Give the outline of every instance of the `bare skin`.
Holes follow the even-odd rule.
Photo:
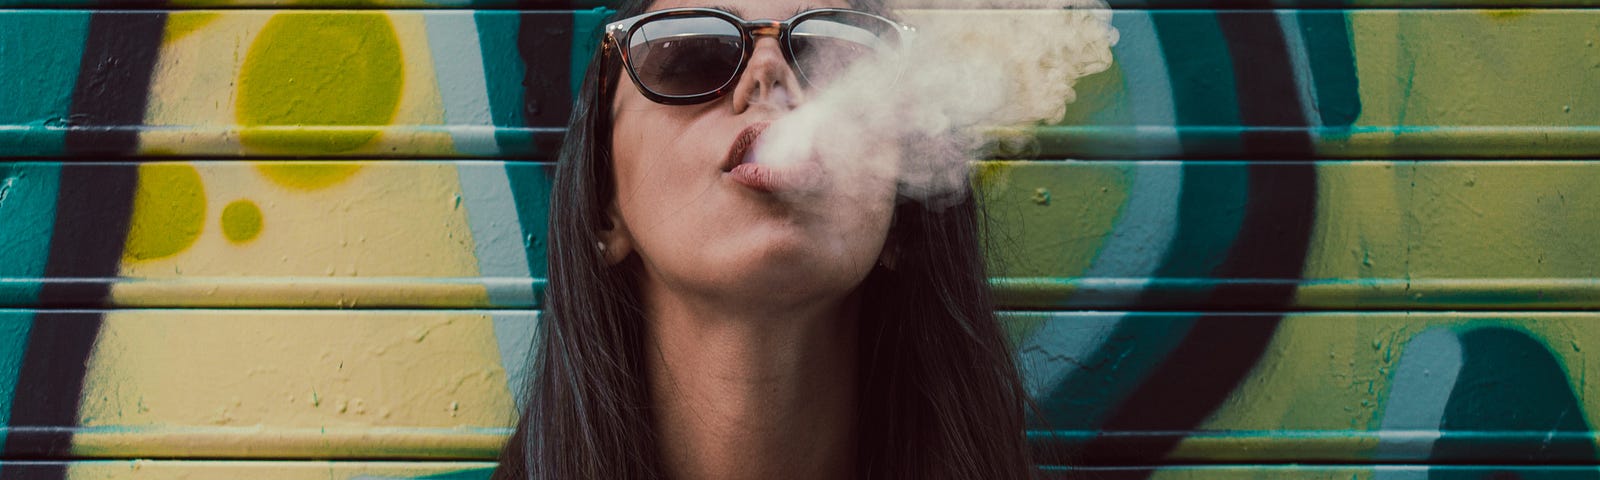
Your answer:
[[[826,191],[804,205],[731,181],[721,167],[735,138],[749,125],[776,120],[806,100],[775,39],[761,38],[733,93],[705,104],[681,106],[659,105],[642,96],[630,80],[620,79],[613,108],[616,197],[610,213],[613,229],[602,233],[612,265],[637,255],[642,263],[641,293],[646,312],[655,426],[665,469],[673,479],[851,478],[855,462],[856,341],[860,284],[883,253],[894,200],[893,184],[851,185],[852,191]],[[784,19],[805,8],[848,7],[844,2],[792,0],[715,1],[745,19]],[[705,1],[660,0],[651,9],[710,6]],[[832,204],[851,208],[815,208]]]

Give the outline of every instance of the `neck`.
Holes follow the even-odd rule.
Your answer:
[[[854,296],[834,302],[774,310],[726,308],[713,302],[695,302],[648,286],[644,289],[649,331],[646,360],[650,376],[655,425],[662,462],[670,478],[773,479],[853,478],[855,458],[856,348],[858,304]]]

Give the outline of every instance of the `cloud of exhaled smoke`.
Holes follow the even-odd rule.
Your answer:
[[[1002,134],[1005,128],[1059,120],[1076,96],[1073,86],[1078,79],[1111,67],[1111,46],[1118,42],[1118,33],[1110,24],[1111,13],[1100,0],[898,0],[896,7],[904,22],[918,29],[900,48],[855,65],[849,71],[809,96],[808,102],[773,125],[760,140],[754,160],[780,168],[796,162],[819,161],[827,183],[847,188],[851,181],[895,179],[902,196],[938,208],[964,199],[969,186],[969,162],[989,154],[995,145],[1019,140]]]

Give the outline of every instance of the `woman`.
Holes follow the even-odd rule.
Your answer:
[[[765,126],[796,108],[859,50],[826,47],[830,39],[860,45],[898,41],[898,28],[884,17],[880,1],[721,0],[715,11],[674,9],[707,6],[690,0],[633,1],[620,8],[586,77],[557,169],[549,247],[550,279],[526,410],[501,459],[495,478],[580,479],[669,478],[1029,478],[1033,471],[1024,435],[1024,395],[1003,331],[995,320],[980,247],[977,208],[971,199],[935,211],[897,197],[893,179],[805,184],[800,173],[749,161]],[[756,23],[741,24],[741,19],[788,19],[796,36]],[[863,30],[879,38],[860,42]]]

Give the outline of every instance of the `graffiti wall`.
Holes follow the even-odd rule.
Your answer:
[[[1600,361],[1600,215],[1600,12],[1590,0],[1113,1],[1118,41],[1111,70],[1083,79],[1064,121],[1031,130],[1036,141],[979,164],[977,179],[990,217],[992,279],[1039,414],[1030,434],[1053,474],[1077,479],[1600,478],[1600,387],[1587,384],[1588,367]],[[138,1],[0,0],[0,100],[0,478],[485,479],[514,419],[541,298],[552,157],[604,15],[599,2],[463,0]],[[906,21],[949,12],[910,10]]]

